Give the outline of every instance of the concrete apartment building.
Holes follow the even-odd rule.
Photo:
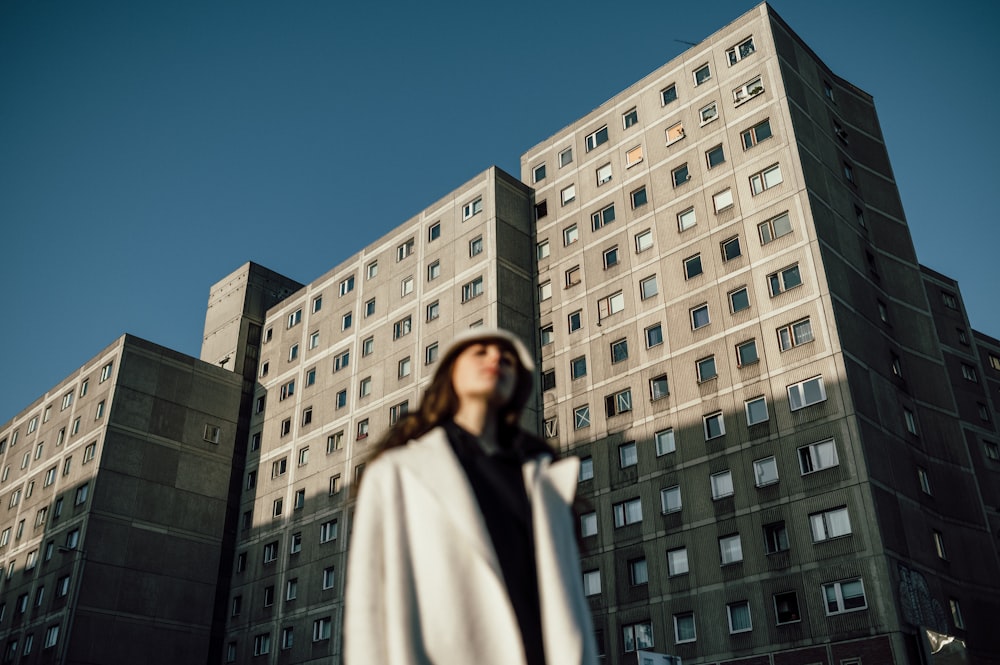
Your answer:
[[[230,562],[222,543],[234,457],[240,389],[240,377],[222,369],[125,334],[0,428],[0,557],[4,571],[0,584],[0,641],[3,663],[204,663],[210,656],[213,624],[223,615],[227,577],[219,577],[220,566]]]
[[[634,665],[639,651],[673,655],[688,663],[766,665],[940,662],[924,648],[926,629],[967,641],[969,662],[1000,663],[1000,642],[989,625],[1000,612],[997,391],[1000,386],[1000,341],[971,330],[956,282],[918,264],[871,96],[833,74],[768,6],[762,4],[521,156],[521,181],[495,168],[485,171],[307,285],[248,262],[211,288],[200,362],[126,335],[0,429],[2,456],[0,560],[7,567],[0,591],[0,646],[9,662],[102,662],[339,663],[345,564],[352,519],[352,487],[382,432],[417,400],[449,338],[471,325],[500,325],[521,334],[539,358],[539,385],[525,421],[563,453],[582,457],[580,530],[584,579],[605,664]]]

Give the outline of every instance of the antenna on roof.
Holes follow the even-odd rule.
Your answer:
[[[692,46],[697,46],[697,43],[690,42],[685,40],[675,39],[674,41]]]

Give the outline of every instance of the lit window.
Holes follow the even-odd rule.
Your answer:
[[[772,219],[759,224],[758,228],[761,244],[765,245],[783,236],[790,234],[792,230],[790,221],[787,211]]]
[[[863,584],[860,578],[850,579],[822,585],[826,607],[826,614],[830,615],[865,609],[867,606]]]
[[[611,223],[615,220],[615,212],[614,205],[612,204],[595,213],[592,214],[592,229],[596,231]]]
[[[765,422],[769,419],[768,411],[765,397],[761,396],[745,401],[745,412],[748,425],[753,425]]]
[[[798,448],[800,471],[803,475],[838,466],[839,462],[835,441],[830,439]]]
[[[643,161],[643,149],[641,145],[628,150],[625,155],[625,163],[627,169]]]
[[[481,212],[483,207],[482,197],[479,197],[463,206],[463,221],[468,219]]]
[[[772,297],[776,296],[802,284],[801,276],[798,263],[771,274],[767,276],[769,291]]]
[[[718,541],[720,551],[721,565],[727,565],[740,562],[743,558],[740,534],[733,534],[724,537],[720,537]]]
[[[607,142],[609,138],[608,129],[606,125],[585,137],[585,147],[587,152],[588,152]]]
[[[661,105],[666,106],[677,99],[676,85],[672,84],[660,91]]]
[[[675,452],[676,448],[674,432],[672,427],[655,433],[654,438],[655,450],[657,457],[667,454]]]
[[[579,232],[577,227],[575,224],[568,227],[563,230],[563,238],[564,246],[567,246],[571,244],[576,242],[579,238]]]
[[[682,508],[682,499],[679,485],[661,489],[661,510],[663,514],[666,514],[680,511]]]
[[[683,547],[667,551],[668,576],[672,577],[687,574],[689,571],[689,565],[687,552],[686,548]]]
[[[693,72],[694,81],[696,86],[700,85],[710,80],[711,76],[710,65],[705,64]]]
[[[769,118],[742,132],[741,136],[744,149],[746,150],[756,145],[760,142],[773,136],[770,125]]]
[[[614,504],[613,509],[615,527],[620,528],[629,525],[636,524],[642,521],[642,512],[641,503],[639,498],[634,498],[629,500]]]
[[[776,186],[783,181],[780,165],[776,164],[762,171],[751,176],[750,179],[751,190],[753,195],[759,194],[766,190]]]
[[[625,468],[637,465],[637,451],[635,441],[632,442],[628,442],[619,446],[619,460],[620,468]]]
[[[677,215],[679,232],[680,230],[682,232],[695,226],[696,224],[696,216],[694,208],[690,208],[684,211],[683,211]]]
[[[726,470],[721,472],[713,474],[710,477],[713,501],[715,500],[733,495],[734,491],[733,489],[732,476],[730,470]]]
[[[687,162],[678,167],[674,168],[671,172],[671,176],[674,188],[680,186],[688,182],[691,178]]]
[[[822,402],[826,400],[825,389],[821,375],[789,386],[787,388],[790,409],[794,411]]]
[[[653,236],[652,231],[647,229],[635,235],[635,240],[636,252],[640,253],[653,247]]]
[[[704,435],[706,441],[723,436],[725,433],[725,426],[723,413],[719,411],[703,417]]]
[[[666,144],[670,145],[677,142],[685,137],[685,132],[683,122],[677,122],[666,129],[665,133],[666,139]]]
[[[713,198],[713,203],[714,209],[717,214],[732,207],[734,204],[734,199],[731,187],[714,195]]]

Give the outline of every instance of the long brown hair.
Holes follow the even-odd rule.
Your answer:
[[[410,412],[399,418],[396,422],[377,443],[373,459],[390,449],[405,445],[410,441],[418,438],[454,416],[459,406],[459,399],[452,384],[452,374],[456,359],[465,348],[482,340],[472,340],[457,348],[450,349],[437,369],[431,382],[425,391],[416,411]],[[517,359],[517,383],[514,393],[498,414],[498,438],[503,441],[517,441],[526,437],[548,448],[546,444],[521,428],[518,422],[532,392],[533,374]],[[501,344],[506,343],[502,338],[496,341]]]

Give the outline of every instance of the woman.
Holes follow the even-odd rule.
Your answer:
[[[476,328],[457,336],[441,361],[417,411],[400,420],[380,444],[380,451],[365,471],[354,515],[347,574],[344,631],[345,665],[448,663],[487,665],[589,665],[596,662],[589,608],[584,598],[571,509],[579,465],[575,456],[553,463],[551,450],[541,441],[517,425],[532,391],[534,362],[521,341],[505,330]]]

